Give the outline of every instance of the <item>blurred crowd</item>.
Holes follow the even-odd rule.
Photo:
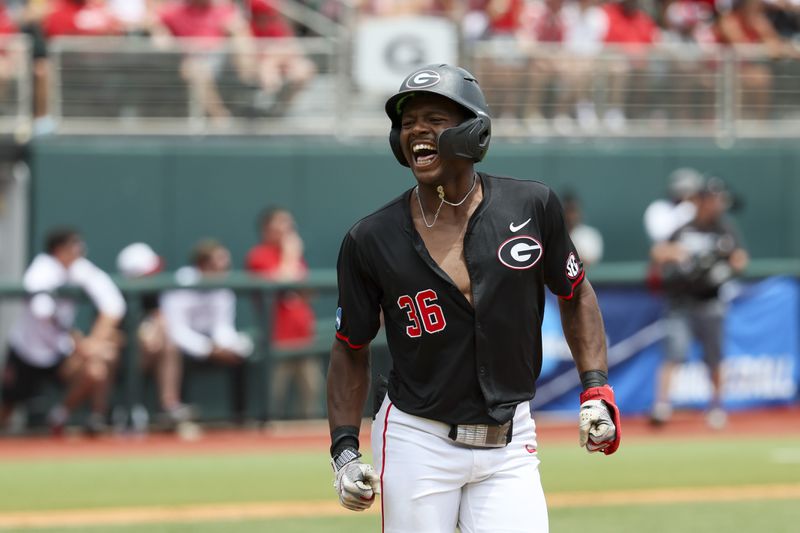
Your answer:
[[[600,126],[612,131],[623,131],[631,108],[635,108],[648,78],[647,48],[653,45],[682,45],[671,62],[673,90],[665,96],[678,99],[668,105],[679,119],[702,119],[714,112],[713,105],[690,105],[691,94],[713,91],[717,66],[710,60],[701,60],[705,45],[730,46],[749,58],[737,64],[742,87],[740,93],[745,118],[764,119],[769,117],[771,96],[776,76],[772,62],[782,58],[797,58],[800,39],[800,0],[473,0],[461,2],[449,0],[147,0],[0,0],[0,34],[24,33],[31,37],[35,80],[34,112],[38,130],[47,131],[54,126],[48,118],[47,78],[51,75],[47,55],[48,41],[61,36],[128,36],[149,39],[160,49],[177,49],[176,38],[195,38],[180,64],[180,75],[199,102],[205,117],[220,126],[232,116],[215,83],[224,67],[232,67],[239,82],[253,89],[252,111],[267,116],[284,113],[296,94],[313,79],[319,67],[292,38],[315,35],[315,30],[303,24],[303,17],[286,17],[287,5],[320,15],[332,21],[351,23],[367,17],[431,16],[450,18],[459,29],[468,49],[478,43],[492,43],[492,57],[476,56],[474,69],[480,79],[492,79],[484,84],[494,116],[516,117],[535,125],[549,119],[560,134],[579,130],[592,132]],[[593,76],[608,77],[608,93],[600,110],[590,94]],[[0,56],[0,80],[13,76],[15,66],[10,55]],[[558,83],[552,111],[543,110],[544,87]],[[612,48],[618,53],[599,67],[594,59],[601,50]],[[751,45],[761,45],[765,50],[750,58]],[[540,52],[554,46],[559,54]]]
[[[224,279],[231,269],[231,253],[222,243],[207,238],[195,244],[189,256],[189,264],[173,269],[176,289],[141,295],[143,318],[136,326],[136,339],[126,339],[122,326],[127,304],[112,277],[89,260],[81,233],[71,228],[53,228],[47,235],[41,252],[33,260],[22,277],[25,290],[31,295],[10,330],[0,384],[0,432],[13,423],[15,412],[29,413],[34,401],[47,400],[44,387],[55,386],[59,396],[46,408],[46,423],[54,434],[60,434],[68,423],[82,416],[84,429],[91,435],[105,432],[112,417],[108,402],[117,381],[120,353],[127,343],[143,374],[151,376],[156,385],[158,406],[155,418],[140,410],[132,414],[132,426],[144,429],[150,421],[173,430],[196,432],[197,409],[185,399],[184,378],[198,373],[225,372],[230,378],[228,405],[233,421],[245,421],[248,373],[260,368],[255,343],[263,331],[271,331],[271,347],[289,349],[293,355],[272,364],[271,396],[272,416],[305,418],[320,416],[323,377],[319,359],[309,350],[315,339],[315,318],[308,293],[288,290],[277,293],[268,313],[256,302],[258,320],[271,322],[254,333],[237,330],[235,293],[227,288],[204,288],[196,286],[203,281]],[[247,272],[275,281],[301,281],[307,274],[303,243],[290,212],[274,206],[265,210],[258,221],[258,241],[243,259]],[[163,272],[166,264],[147,243],[137,242],[125,246],[117,255],[117,274],[124,279],[143,279]],[[78,308],[75,297],[58,292],[66,286],[78,287],[88,296],[96,315],[84,334],[76,320]],[[289,409],[290,390],[295,390],[296,408]]]
[[[770,101],[775,75],[772,60],[800,57],[796,43],[800,33],[800,3],[787,1],[736,0],[669,0],[648,2],[644,0],[487,0],[484,8],[467,14],[465,32],[476,42],[487,41],[503,50],[499,59],[493,56],[478,62],[477,71],[499,74],[488,95],[496,115],[523,118],[532,127],[542,124],[544,118],[551,120],[556,132],[567,135],[578,130],[591,133],[601,127],[612,132],[624,131],[628,118],[642,118],[656,110],[678,120],[703,120],[711,118],[716,111],[712,101],[705,102],[714,91],[719,66],[711,56],[704,56],[705,50],[715,46],[731,47],[749,59],[738,64],[743,118],[768,119],[771,111]],[[656,93],[647,86],[659,74],[647,55],[653,45],[673,51],[662,68],[669,68],[669,89],[658,93],[657,101],[645,101]],[[607,79],[607,90],[600,110],[592,93],[593,81],[598,75]],[[547,84],[558,84],[551,113],[546,118],[541,101]],[[545,50],[529,59],[525,56],[538,49]],[[526,98],[519,99],[521,83],[525,88]],[[765,48],[752,56],[754,44]],[[604,50],[604,61],[598,64],[597,55]]]
[[[139,39],[149,39],[160,49],[177,49],[176,39],[191,39],[191,44],[179,49],[186,53],[180,67],[180,74],[199,101],[205,114],[213,121],[223,123],[230,115],[218,92],[215,81],[226,62],[225,47],[232,46],[236,73],[242,83],[255,89],[254,108],[264,114],[277,113],[291,102],[295,94],[312,79],[317,68],[291,40],[305,31],[288,20],[277,7],[279,0],[91,0],[1,0],[0,5],[0,33],[6,35],[21,33],[28,35],[32,48],[34,84],[34,114],[36,131],[43,134],[51,130],[54,125],[48,114],[48,79],[52,74],[48,54],[48,44],[55,38],[67,36],[126,36]],[[0,58],[0,79],[13,77],[15,67],[6,55]]]

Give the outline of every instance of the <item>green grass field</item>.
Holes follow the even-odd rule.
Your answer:
[[[684,488],[743,487],[759,485],[800,485],[800,442],[795,438],[740,438],[693,440],[631,440],[613,457],[590,456],[572,444],[545,445],[540,451],[545,492],[556,503],[550,510],[552,533],[584,532],[601,533],[637,532],[658,533],[718,532],[723,531],[773,533],[800,532],[800,495],[743,496],[741,501],[714,501],[715,490],[707,489],[687,499]],[[309,502],[305,517],[249,520],[205,520],[195,523],[177,523],[33,528],[7,527],[1,531],[74,531],[125,533],[156,532],[203,533],[288,532],[321,533],[344,531],[350,533],[381,531],[379,515],[315,516],[314,502],[334,501],[330,469],[324,453],[268,453],[261,454],[187,455],[183,456],[5,461],[0,457],[0,521],[10,513],[27,511],[42,514],[58,510],[277,502]],[[619,500],[607,505],[577,506],[562,503],[573,493],[586,491],[630,491],[632,501]],[[657,503],[648,499],[654,489],[673,489],[684,497]]]

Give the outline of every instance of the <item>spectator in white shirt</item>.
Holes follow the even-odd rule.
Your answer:
[[[644,223],[645,229],[652,243],[662,242],[668,240],[676,230],[694,219],[696,206],[693,200],[703,186],[705,179],[701,173],[694,169],[686,167],[677,169],[669,175],[669,198],[660,198],[649,204],[644,213]]]
[[[168,338],[164,317],[160,307],[158,292],[140,294],[143,314],[143,318],[137,330],[137,338],[142,367],[145,372],[152,373],[157,383],[159,400],[165,416],[165,421],[176,429],[180,430],[180,425],[191,420],[193,415],[191,409],[180,402],[180,386],[183,369],[181,353],[175,344]],[[125,247],[117,256],[117,266],[120,273],[128,279],[139,279],[158,274],[163,268],[164,262],[148,244],[141,242],[136,242]]]
[[[236,297],[230,289],[209,289],[187,288],[169,291],[161,297],[161,307],[169,338],[183,353],[189,366],[211,364],[238,367],[231,375],[234,382],[234,410],[241,414],[243,375],[240,369],[242,363],[253,351],[253,343],[249,336],[236,330],[235,323]],[[176,273],[177,282],[189,286],[206,279],[223,276],[230,270],[230,255],[227,249],[216,241],[203,241],[195,247],[192,258],[194,266],[181,268]]]
[[[46,239],[45,252],[36,256],[24,275],[23,285],[30,295],[22,312],[10,331],[8,354],[2,378],[2,405],[0,409],[0,427],[5,425],[16,406],[36,395],[44,381],[61,381],[67,385],[65,398],[49,412],[48,421],[54,433],[60,433],[73,410],[86,400],[90,401],[90,415],[86,425],[90,433],[102,431],[104,427],[108,394],[121,343],[117,327],[125,312],[125,302],[120,292],[109,276],[84,257],[86,247],[77,231],[62,228],[51,231]],[[53,294],[63,286],[77,286],[83,290],[97,309],[97,317],[87,337],[73,329],[77,307],[73,299]]]
[[[697,207],[697,198],[705,183],[705,177],[695,169],[687,167],[675,169],[669,176],[668,197],[657,199],[650,203],[645,210],[643,217],[644,228],[651,242],[651,247],[656,247],[661,243],[668,242],[678,229],[694,220]],[[646,278],[647,284],[652,290],[660,290],[662,286],[661,267],[651,260]]]

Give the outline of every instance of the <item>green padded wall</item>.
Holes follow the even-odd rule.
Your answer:
[[[352,223],[414,184],[409,171],[395,163],[387,144],[375,142],[344,144],[324,140],[276,141],[261,139],[142,139],[55,138],[35,141],[31,151],[34,181],[32,200],[32,249],[38,251],[43,234],[51,225],[68,223],[79,227],[86,236],[92,260],[111,270],[116,252],[134,239],[149,242],[173,268],[182,265],[192,244],[201,237],[217,237],[231,248],[237,267],[256,238],[255,220],[262,207],[279,203],[295,212],[311,267],[333,267],[343,233]],[[795,208],[800,194],[800,156],[792,143],[740,143],[726,150],[706,141],[657,143],[633,140],[623,143],[495,143],[479,168],[497,174],[544,180],[559,192],[569,188],[582,197],[586,220],[604,233],[607,261],[641,260],[647,255],[647,242],[640,219],[647,203],[664,192],[668,173],[675,168],[688,165],[720,175],[744,198],[745,208],[734,215],[754,257],[800,257],[800,215]]]

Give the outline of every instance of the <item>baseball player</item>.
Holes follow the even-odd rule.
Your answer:
[[[334,486],[344,507],[364,511],[380,492],[384,532],[489,532],[547,532],[547,510],[539,476],[535,426],[529,406],[541,366],[541,327],[546,286],[561,298],[562,323],[581,378],[580,444],[592,452],[614,453],[620,441],[619,415],[607,378],[606,345],[597,300],[566,230],[558,197],[543,183],[476,173],[473,164],[482,160],[490,143],[491,123],[484,97],[476,79],[467,70],[447,65],[432,65],[411,73],[385,105],[391,122],[390,145],[399,163],[412,169],[417,185],[353,226],[344,238],[338,261],[339,306],[328,379],[328,401]],[[369,385],[369,345],[381,325],[381,310],[393,363],[386,393],[371,429],[375,467],[361,462],[359,450],[359,424]]]

